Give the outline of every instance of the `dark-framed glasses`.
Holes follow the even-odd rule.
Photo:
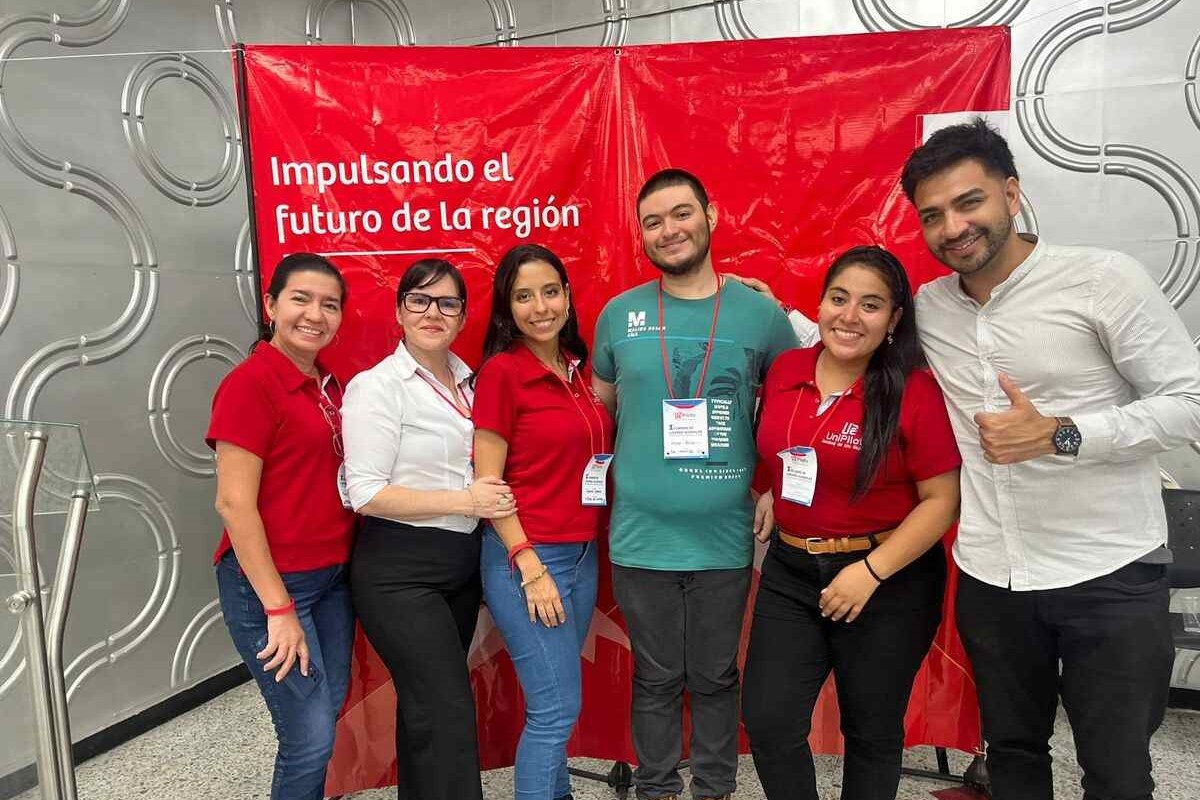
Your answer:
[[[464,300],[456,296],[440,296],[436,297],[420,292],[407,292],[402,295],[403,306],[407,311],[418,314],[426,312],[432,303],[436,302],[439,311],[443,316],[452,317],[461,315],[465,306]]]

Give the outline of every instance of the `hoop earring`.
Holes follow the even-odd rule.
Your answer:
[[[273,337],[276,332],[276,322],[273,318],[269,320],[268,328],[269,332]]]

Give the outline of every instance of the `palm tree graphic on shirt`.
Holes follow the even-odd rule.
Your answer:
[[[711,399],[728,398],[732,401],[730,420],[739,419],[743,411],[744,395],[743,388],[756,360],[756,352],[749,348],[742,348],[745,361],[742,369],[732,366],[727,366],[714,373],[712,363],[705,379],[704,396]],[[706,343],[684,343],[672,349],[671,362],[673,381],[672,391],[676,398],[693,397],[706,354]],[[724,462],[709,461],[710,466]]]

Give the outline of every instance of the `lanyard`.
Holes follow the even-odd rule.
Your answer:
[[[703,398],[703,389],[707,372],[711,358],[719,314],[721,298],[721,290],[723,283],[722,277],[717,275],[718,287],[715,297],[713,315],[704,358],[703,364],[694,396]],[[661,277],[658,283],[658,312],[659,334],[664,374],[668,396],[672,400],[676,399],[673,390],[673,383],[668,365],[669,361],[666,344],[665,329],[666,329],[663,298],[663,283]]]
[[[342,423],[340,409],[335,400],[326,392],[326,385],[330,382],[327,376],[323,382],[318,383],[318,390],[317,405],[333,435],[333,448],[339,459],[344,457],[344,446],[342,440]],[[338,397],[340,403],[341,395],[339,390]]]
[[[575,370],[570,376],[571,382],[564,380],[559,374],[543,363],[543,367],[555,377],[566,390],[568,395],[588,430],[590,448],[593,456],[599,455],[599,451],[593,434],[591,422],[585,414],[576,399],[576,395],[571,386],[577,377],[582,383],[582,376],[579,370]],[[604,428],[603,419],[595,407],[595,402],[587,401],[592,410],[592,416],[596,419],[601,439],[603,444]],[[584,384],[583,388],[586,396],[590,393],[590,389]]]
[[[819,435],[823,432],[833,417],[837,407],[844,398],[849,395],[858,382],[857,381],[842,392],[826,410],[820,423],[810,438],[807,446],[811,448]],[[794,422],[805,393],[802,387],[792,411],[789,421],[785,446],[792,447]],[[818,408],[820,403],[819,390],[818,391]]]
[[[471,420],[472,404],[468,402],[464,396],[460,394],[456,385],[454,389],[455,394],[454,399],[447,396],[438,383],[429,379],[419,369],[416,373],[423,381],[427,383],[434,392],[461,417],[467,420]],[[463,406],[467,409],[466,413],[462,411]]]

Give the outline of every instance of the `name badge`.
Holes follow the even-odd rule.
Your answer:
[[[703,398],[663,399],[663,443],[665,459],[686,459],[709,458],[709,440],[707,400]]]
[[[345,467],[344,463],[339,466],[337,477],[337,485],[338,491],[343,507],[348,510],[353,510],[348,491],[348,484]]]
[[[783,473],[781,495],[783,499],[808,507],[812,504],[818,472],[817,455],[814,447],[796,446],[781,451],[777,454],[783,463]]]
[[[581,499],[584,506],[607,506],[607,473],[612,462],[612,454],[596,454],[590,460],[582,475]]]

